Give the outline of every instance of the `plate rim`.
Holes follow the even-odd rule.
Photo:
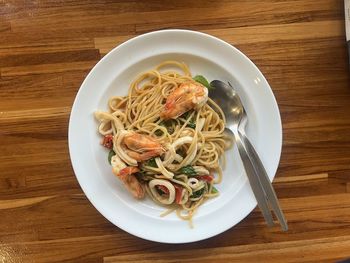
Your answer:
[[[88,199],[95,208],[102,215],[113,224],[118,227],[131,234],[147,240],[164,243],[188,243],[203,240],[217,235],[231,228],[246,217],[253,210],[256,205],[256,201],[254,199],[254,204],[242,211],[244,215],[242,217],[239,221],[224,229],[213,234],[196,239],[176,240],[160,240],[155,237],[154,238],[146,237],[138,232],[133,231],[115,223],[115,221],[100,210],[94,199],[88,195],[83,183],[79,177],[77,172],[78,170],[77,165],[73,160],[74,158],[72,149],[74,148],[72,140],[73,136],[72,124],[75,111],[76,113],[77,102],[84,86],[90,79],[94,71],[109,58],[113,52],[137,40],[154,35],[166,33],[175,33],[196,34],[206,38],[210,38],[223,44],[236,52],[246,60],[249,64],[259,75],[263,80],[267,86],[266,90],[273,102],[277,119],[276,118],[279,136],[278,147],[278,152],[277,161],[270,179],[272,181],[276,174],[280,161],[282,151],[283,131],[281,117],[277,101],[271,87],[262,73],[256,65],[242,52],[236,47],[217,37],[201,32],[182,29],[166,29],[164,30],[158,30],[136,36],[116,46],[97,62],[87,75],[81,85],[77,93],[72,106],[68,127],[68,142],[70,159],[72,164],[72,168],[81,188]]]

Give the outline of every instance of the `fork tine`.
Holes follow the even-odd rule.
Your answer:
[[[250,141],[248,139],[245,134],[239,131],[239,133],[245,145],[249,155],[252,159],[252,162],[257,165],[255,165],[254,168],[256,171],[256,173],[261,184],[268,199],[269,203],[277,218],[281,226],[283,231],[287,231],[288,227],[287,222],[281,209],[279,204],[278,199],[262,162]]]

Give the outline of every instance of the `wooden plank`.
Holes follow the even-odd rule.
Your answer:
[[[13,110],[18,111],[19,106],[21,110],[42,109],[48,108],[71,107],[76,94],[80,86],[90,69],[83,71],[76,70],[72,71],[66,71],[59,73],[53,72],[53,73],[29,75],[4,77],[0,81],[0,97],[1,111],[4,112]]]
[[[260,24],[287,23],[299,21],[310,21],[310,17],[324,20],[328,18],[334,18],[342,15],[341,11],[342,5],[338,2],[335,6],[335,1],[329,0],[317,3],[298,1],[293,1],[293,8],[286,9],[292,2],[285,3],[278,1],[274,1],[268,5],[263,2],[233,2],[217,4],[213,3],[209,6],[201,7],[200,1],[196,6],[186,5],[180,10],[153,11],[135,13],[130,11],[123,14],[114,12],[113,14],[108,13],[88,12],[77,10],[69,10],[55,13],[51,12],[40,13],[29,20],[26,18],[16,18],[12,20],[12,28],[14,32],[20,32],[31,29],[38,29],[42,32],[46,32],[51,28],[55,28],[59,24],[63,26],[65,31],[104,28],[104,32],[125,30],[128,26],[136,24],[137,33],[147,31],[161,27],[169,28],[175,24],[182,27],[188,25],[192,26],[205,23],[205,25],[216,24],[218,28],[222,23],[228,23],[234,27]],[[235,13],[235,19],[231,19],[233,10]],[[152,23],[148,20],[152,16]],[[205,13],[205,19],[202,18]]]
[[[18,76],[37,74],[59,73],[69,71],[74,71],[79,70],[83,71],[91,69],[96,63],[98,61],[84,61],[82,62],[76,62],[62,63],[48,64],[30,65],[26,66],[4,67],[0,69],[1,77]]]
[[[243,27],[203,31],[213,35],[233,44],[242,44],[257,43],[273,41],[275,42],[284,41],[312,39],[338,37],[343,35],[344,25],[343,20],[334,20],[330,21],[319,21],[311,23],[307,22],[287,24],[282,26],[280,25],[270,25]]]
[[[57,52],[44,52],[36,53],[32,52],[27,54],[5,55],[0,55],[0,67],[10,67],[30,65],[49,64],[61,63],[76,62],[88,61],[95,60],[99,60],[100,56],[98,51],[93,49],[88,50],[80,50]]]
[[[312,39],[316,42],[319,39],[333,37],[339,37],[343,35],[344,29],[344,24],[342,20],[337,20],[333,21],[319,21],[311,23],[307,22],[282,25],[261,25],[245,27],[203,30],[203,32],[216,36],[234,45],[250,44],[255,43],[260,43],[272,41],[277,42],[294,41],[296,40],[301,41],[307,39]],[[102,54],[105,54],[118,45],[128,39],[132,38],[135,35],[127,35],[125,36],[117,36],[94,38],[95,47],[99,49]],[[280,46],[276,46],[285,55],[284,50]],[[288,48],[289,51],[292,48],[298,48],[294,45]],[[301,55],[294,52],[290,54]]]
[[[132,254],[103,258],[105,263],[113,263],[142,262],[146,263],[151,262],[225,262],[257,262],[284,262],[288,263],[299,262],[320,262],[343,259],[349,257],[347,250],[350,246],[350,236],[341,236],[343,237],[316,239],[314,240],[307,240],[287,242],[247,245],[243,246],[229,247],[215,249],[180,250],[156,253]]]
[[[38,118],[38,119],[52,117],[60,116],[69,114],[71,109],[70,107],[62,107],[60,108],[52,108],[40,109],[24,110],[26,111],[21,110],[13,111],[1,112],[0,119],[0,121],[13,122],[19,120]]]
[[[326,17],[339,18],[343,17],[343,6],[341,2],[331,1],[321,1],[317,3],[297,1],[289,2],[282,2],[278,1],[268,4],[259,1],[247,2],[235,2],[232,6],[225,4],[218,4],[209,8],[203,8],[197,7],[189,10],[173,12],[170,14],[167,12],[158,12],[159,16],[150,23],[136,23],[136,32],[139,33],[156,29],[160,29],[178,27],[198,30],[209,29],[218,29],[230,27],[243,27],[259,25],[281,24],[280,25],[295,23],[323,20],[332,20]],[[205,19],[200,19],[205,13]],[[293,8],[286,8],[292,4]],[[162,21],[161,25],[158,20]]]
[[[87,199],[82,195],[73,195],[65,197],[61,196],[42,198],[41,202],[30,203],[33,199],[26,201],[28,205],[10,209],[0,210],[3,219],[12,218],[14,224],[0,226],[0,230],[3,234],[4,247],[9,247],[27,253],[12,255],[15,259],[19,256],[25,260],[35,258],[40,262],[45,262],[50,259],[58,261],[67,260],[92,262],[103,255],[110,255],[125,254],[131,251],[139,253],[146,249],[150,252],[165,253],[171,250],[173,246],[149,242],[133,237],[111,225],[104,220],[97,220],[100,216],[94,208],[85,205]],[[206,248],[225,247],[232,246],[235,252],[235,247],[239,250],[246,245],[253,251],[259,252],[259,246],[266,244],[270,246],[260,250],[267,253],[277,247],[286,248],[284,252],[290,255],[301,247],[301,243],[305,244],[317,244],[317,239],[323,239],[328,232],[329,243],[334,243],[344,252],[343,246],[334,240],[331,242],[331,237],[349,236],[350,232],[346,230],[350,213],[349,194],[344,195],[326,196],[311,198],[282,199],[282,204],[285,209],[291,229],[289,234],[281,233],[278,226],[267,229],[259,212],[259,217],[254,213],[245,222],[217,237],[203,242],[177,246],[181,250]],[[41,227],[31,234],[27,231],[37,224]],[[72,207],[69,214],[62,211],[62,207]],[[18,242],[16,238],[17,234],[22,237],[22,242]],[[340,206],[339,200],[345,200],[344,205]],[[258,232],[266,234],[263,236],[256,237]],[[26,220],[21,220],[21,214],[26,216]],[[59,246],[61,253],[55,253]],[[328,212],[331,207],[333,213]],[[10,234],[16,233],[16,237]],[[54,218],[50,217],[55,214]]]
[[[11,32],[7,34],[2,34],[2,39],[0,39],[0,55],[11,55],[28,54],[32,53],[34,54],[52,52],[58,52],[71,51],[93,49],[94,45],[92,39],[88,38],[80,38],[66,39],[58,38],[57,35],[34,35],[27,32],[27,33],[16,34]]]
[[[38,197],[39,198],[45,197],[48,195],[60,195],[62,196],[72,194],[81,194],[82,192],[75,176],[69,160],[62,160],[51,163],[44,161],[40,163],[34,160],[38,156],[28,155],[30,159],[33,158],[34,162],[24,166],[19,166],[17,170],[12,170],[8,168],[0,174],[0,195],[3,200],[12,200]]]

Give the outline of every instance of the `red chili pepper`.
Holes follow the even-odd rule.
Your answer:
[[[113,135],[109,134],[107,135],[105,135],[103,139],[102,144],[103,146],[109,149],[112,149],[113,147]]]
[[[195,177],[199,180],[208,181],[206,182],[211,182],[213,180],[213,176],[207,175],[203,175],[201,176],[197,176]]]
[[[182,197],[182,193],[183,187],[180,186],[176,184],[173,184],[175,188],[176,193],[175,200],[177,204],[180,204]]]
[[[169,194],[169,189],[163,185],[156,185],[157,188],[165,194]]]

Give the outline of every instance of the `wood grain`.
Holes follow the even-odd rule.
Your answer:
[[[173,251],[156,253],[142,254],[143,263],[153,262],[156,258],[158,262],[179,262],[178,258],[182,258],[181,262],[256,262],[258,258],[260,262],[284,262],[288,263],[297,262],[314,262],[324,260],[341,259],[348,256],[347,250],[350,245],[350,236],[342,236],[342,237],[318,239],[314,239],[311,245],[308,240],[283,242],[276,244],[271,243],[263,244],[245,245],[241,246],[207,249],[198,249],[195,254],[192,250]],[[134,262],[138,260],[141,255],[125,255],[127,256],[105,257],[104,263],[127,262]]]
[[[348,58],[345,37],[343,1],[338,0],[314,0],[216,1],[205,0],[193,1],[111,1],[71,0],[49,1],[18,1],[2,0],[0,7],[0,262],[264,262],[333,262],[350,257],[350,86]],[[283,234],[277,226],[268,229],[260,212],[256,209],[238,225],[215,237],[202,241],[188,244],[172,245],[151,242],[134,237],[111,224],[92,206],[83,193],[74,175],[69,158],[67,136],[68,122],[72,104],[79,87],[91,68],[107,53],[118,44],[142,33],[165,28],[180,28],[196,30],[216,36],[236,46],[256,64],[270,83],[279,105],[283,126],[283,150],[274,185],[289,223],[290,230]]]

